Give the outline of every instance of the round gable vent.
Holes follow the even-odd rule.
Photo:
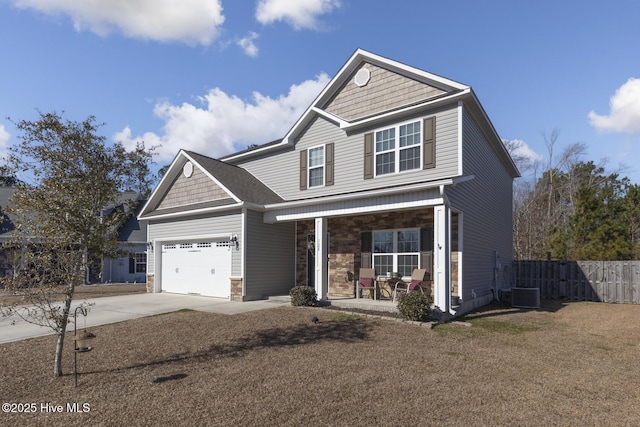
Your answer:
[[[362,67],[356,74],[354,80],[357,86],[362,87],[366,85],[370,79],[370,71],[366,68]]]
[[[193,165],[189,160],[183,167],[183,172],[184,176],[188,178],[192,176],[193,172]]]

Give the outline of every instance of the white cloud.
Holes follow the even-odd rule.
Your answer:
[[[247,36],[239,40],[237,43],[244,51],[248,56],[252,57],[256,57],[258,54],[258,48],[253,41],[258,38],[258,34],[254,32],[250,32]]]
[[[592,110],[588,115],[591,125],[600,131],[607,131],[631,133],[640,132],[640,79],[630,78],[627,82],[620,87],[610,99],[610,115],[599,115]]]
[[[220,0],[125,0],[14,0],[13,4],[18,8],[29,9],[52,15],[67,15],[73,20],[75,28],[79,31],[87,29],[103,37],[115,31],[119,31],[126,36],[130,37],[160,41],[176,41],[192,44],[208,45],[216,38],[219,28],[225,20]]]
[[[254,92],[251,101],[245,101],[218,88],[211,89],[207,94],[198,98],[199,106],[188,103],[173,105],[168,102],[157,103],[153,114],[164,121],[163,134],[159,135],[152,132],[133,137],[131,129],[127,127],[114,135],[114,140],[121,142],[129,149],[134,148],[137,141],[144,141],[146,146],[160,146],[157,150],[157,162],[171,161],[180,149],[190,150],[215,158],[230,154],[251,144],[261,144],[283,137],[329,81],[329,77],[323,73],[312,80],[307,80],[298,85],[292,85],[286,95],[273,98]]]
[[[321,15],[328,13],[341,6],[340,0],[260,0],[256,9],[256,19],[263,24],[269,24],[278,21],[285,21],[291,25],[295,30],[306,29],[317,29],[319,26],[317,18]]]
[[[4,160],[6,158],[8,142],[10,138],[10,134],[5,129],[4,125],[0,124],[0,160]]]
[[[502,141],[518,168],[523,169],[527,169],[537,162],[542,161],[544,157],[533,150],[525,141],[517,139],[510,140],[504,139]]]
[[[6,130],[4,126],[5,125],[0,124],[0,149],[6,147],[8,141],[10,137],[10,135]]]

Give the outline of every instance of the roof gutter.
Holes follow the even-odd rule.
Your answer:
[[[251,202],[241,202],[236,204],[190,210],[156,215],[141,215],[137,217],[138,220],[143,221],[148,221],[177,218],[203,214],[224,212],[244,208],[246,208],[258,211],[264,211],[265,209],[264,205]]]

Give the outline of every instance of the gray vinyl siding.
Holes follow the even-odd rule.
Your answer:
[[[458,175],[458,121],[457,104],[433,113],[410,117],[397,122],[402,123],[412,120],[417,120],[436,115],[436,167],[432,169],[422,169],[364,179],[364,134],[394,125],[396,122],[348,135],[335,124],[319,117],[314,120],[295,144],[295,149],[268,156],[247,160],[236,164],[246,169],[286,200],[295,200],[340,194],[445,178]],[[306,149],[331,142],[335,143],[334,162],[334,185],[300,190],[299,179],[300,150]]]
[[[270,295],[287,295],[295,283],[295,223],[264,224],[262,213],[248,210],[246,220],[247,239],[246,254],[246,262],[244,282],[246,294],[245,298],[249,300],[263,298]]]
[[[196,241],[198,236],[203,236],[219,234],[223,235],[237,235],[239,244],[238,248],[233,248],[232,259],[232,276],[241,276],[242,233],[242,221],[241,212],[239,211],[228,212],[223,214],[170,219],[162,221],[150,221],[148,227],[149,237],[150,241],[160,240],[164,241],[168,241],[175,238],[175,241],[181,241],[187,239]],[[148,274],[154,274],[155,270],[154,257],[151,252],[148,256]]]
[[[498,289],[509,287],[510,267],[513,258],[512,187],[513,179],[469,114],[464,110],[463,115],[463,174],[474,175],[474,179],[450,188],[447,193],[453,207],[463,212],[463,232],[462,271],[463,301],[472,300],[472,290],[479,299],[490,295],[494,280],[494,250],[499,251],[502,266],[498,275]]]

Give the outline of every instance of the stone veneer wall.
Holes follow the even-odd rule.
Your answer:
[[[153,293],[154,291],[154,275],[150,274],[148,275],[147,276],[146,285],[146,289],[147,293]]]
[[[242,287],[243,279],[239,277],[237,278],[230,278],[230,300],[234,301],[243,302]]]
[[[328,219],[329,245],[329,281],[328,298],[355,298],[355,278],[360,268],[361,262],[360,248],[361,242],[361,232],[379,229],[393,229],[422,227],[433,222],[433,209],[363,215]],[[301,285],[306,285],[307,259],[307,236],[314,233],[314,220],[297,221],[296,235],[297,243],[296,284]],[[452,294],[457,296],[458,266],[458,252],[452,252]],[[457,220],[453,220],[452,225],[452,240],[458,239]]]

